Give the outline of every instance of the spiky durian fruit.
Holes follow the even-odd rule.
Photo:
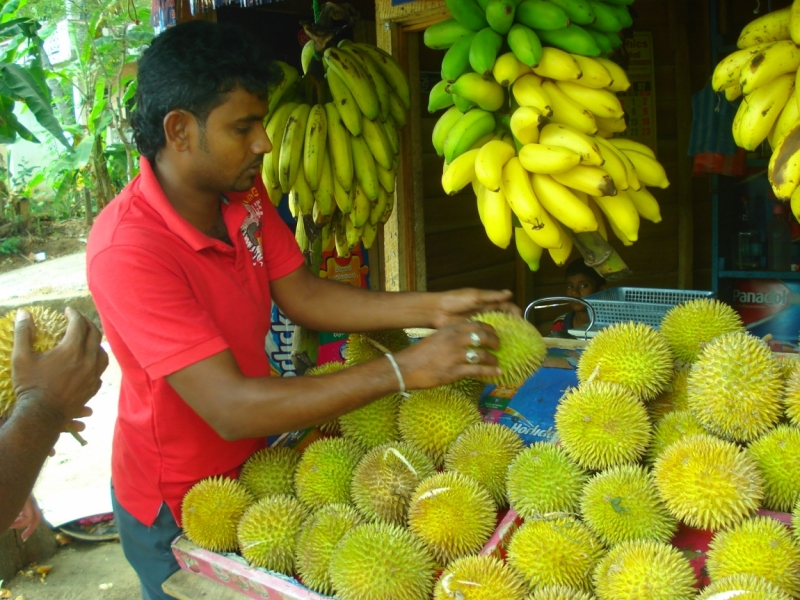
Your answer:
[[[800,544],[800,497],[798,500],[794,508],[792,516],[792,526],[795,537]]]
[[[441,575],[434,589],[434,600],[523,600],[527,589],[525,582],[516,571],[498,559],[490,556],[469,556],[453,561]]]
[[[674,357],[664,336],[651,327],[640,323],[627,322],[612,325],[600,331],[592,340],[584,351],[578,365],[578,377],[581,382],[585,382],[591,378],[595,381],[617,383],[628,388],[643,400],[648,401],[654,398],[667,387],[672,378]]]
[[[768,517],[754,517],[743,521],[729,529],[716,532],[709,545],[706,562],[706,568],[712,581],[739,574],[749,574],[762,577],[794,597],[800,597],[800,548],[783,523]]]
[[[525,600],[595,600],[594,596],[588,593],[565,586],[543,586],[536,588],[534,592]]]
[[[697,600],[720,600],[724,598],[735,598],[739,600],[791,600],[790,596],[779,587],[760,577],[748,574],[740,574],[723,578],[713,582],[702,591]],[[733,594],[724,594],[727,592],[733,592]]]
[[[257,500],[270,495],[295,495],[294,484],[295,471],[300,460],[300,453],[291,448],[285,447],[274,447],[260,450],[252,455],[243,465],[240,475],[240,481]]]
[[[706,434],[706,430],[700,425],[693,413],[689,409],[667,413],[655,426],[653,436],[646,457],[646,462],[652,465],[664,449],[681,438],[691,435]]]
[[[16,399],[11,377],[11,358],[13,350],[16,310],[12,310],[0,319],[0,418],[7,418],[10,414]],[[41,353],[52,349],[60,342],[66,332],[67,320],[65,316],[48,308],[37,306],[23,307],[33,318],[35,333],[32,346],[34,352]]]
[[[542,517],[538,519],[526,521],[513,536],[508,547],[507,559],[510,565],[516,568],[524,577],[532,589],[547,585],[563,585],[584,591],[591,591],[591,573],[605,552],[601,543],[584,523],[573,517]]]
[[[447,385],[454,388],[477,403],[480,399],[485,388],[486,384],[475,379],[469,378],[465,378]]]
[[[353,502],[365,517],[370,520],[381,520],[398,525],[406,525],[408,510],[412,495],[421,482],[435,473],[435,467],[429,457],[421,451],[403,442],[397,442],[375,448],[366,454],[359,463],[353,475],[351,490]]]
[[[657,492],[650,473],[639,465],[623,465],[610,468],[593,476],[583,489],[580,506],[582,519],[606,546],[610,547],[619,543],[632,540],[648,540],[665,543],[669,542],[677,529],[677,520],[668,513]]]
[[[708,299],[703,298],[688,301],[669,310],[662,320],[660,330],[669,343],[675,356],[681,361],[688,364],[693,363],[708,343],[719,336],[730,333],[745,331],[741,318],[730,306],[716,299]]]
[[[398,526],[377,522],[356,527],[345,535],[334,553],[330,568],[330,577],[337,596],[342,600],[429,600],[433,588],[435,563],[425,545],[409,531]]]
[[[681,411],[689,409],[688,400],[688,369],[677,369],[674,374],[671,382],[666,389],[648,404],[648,413],[652,422],[655,424],[667,414],[674,412]]]
[[[329,575],[329,568],[336,548],[344,535],[356,527],[364,523],[364,518],[354,507],[344,504],[328,504],[318,511],[303,525],[297,543],[295,559],[296,570],[305,586],[329,596],[335,592]]]
[[[338,372],[347,367],[344,363],[332,361],[327,363],[310,368],[306,370],[305,375],[315,376]],[[322,433],[329,436],[336,436],[340,434],[340,429],[339,420],[338,418],[319,425],[319,428]]]
[[[695,573],[690,563],[678,549],[667,544],[650,541],[637,540],[624,542],[612,548],[597,566],[594,572],[595,593],[600,600],[627,600],[635,598],[645,598],[649,600],[688,600],[695,597]]]
[[[748,442],[756,438],[775,425],[782,413],[781,400],[783,385],[778,364],[770,349],[762,340],[746,333],[730,333],[717,338],[708,343],[692,367],[688,379],[688,391],[689,405],[701,425],[711,433],[730,441]]]
[[[699,529],[717,529],[734,524],[754,513],[758,508],[763,495],[763,484],[755,462],[738,446],[707,434],[686,436],[667,447],[656,460],[653,471],[656,488],[671,514],[691,527]]]
[[[479,552],[495,529],[497,508],[487,489],[469,477],[456,473],[438,473],[424,480],[415,490],[408,512],[409,529],[425,543],[440,565],[445,565],[451,560]]]
[[[800,497],[800,429],[787,425],[779,425],[750,444],[748,448],[748,452],[758,467],[764,482],[764,498],[763,503],[766,508],[781,512],[789,512]]]
[[[295,474],[295,488],[297,496],[309,509],[318,509],[329,503],[351,503],[350,484],[354,470],[364,453],[362,448],[353,441],[342,438],[324,438],[314,442],[308,446],[302,455]]]
[[[183,528],[190,541],[203,548],[216,552],[232,552],[238,548],[236,532],[237,525],[242,516],[255,499],[239,481],[220,477],[210,477],[202,480],[193,486],[183,498],[181,511]]]
[[[365,333],[355,333],[350,335],[344,350],[345,361],[348,366],[358,364],[382,357],[387,353],[397,353],[410,345],[410,341],[406,333],[401,329]]]
[[[506,426],[493,423],[479,423],[471,426],[462,433],[451,446],[445,457],[445,467],[447,471],[457,472],[470,477],[486,487],[498,506],[506,506],[508,502],[506,491],[506,477],[511,463],[524,446],[518,435]]]
[[[550,513],[575,513],[578,509],[581,491],[588,477],[585,471],[568,457],[562,446],[546,442],[537,442],[521,452],[510,465],[507,477],[507,490],[510,503],[513,509],[525,519],[537,518]]]
[[[644,455],[650,440],[651,428],[645,407],[631,390],[619,384],[598,381],[585,383],[568,392],[561,400],[556,410],[555,423],[561,443],[568,455],[584,468],[598,470],[619,464],[638,461]]]
[[[546,348],[542,337],[537,328],[521,317],[504,312],[494,311],[475,315],[472,320],[485,323],[493,327],[500,341],[500,348],[496,350],[487,350],[496,357],[503,374],[496,377],[485,378],[483,381],[505,387],[514,387],[522,385],[541,365],[546,355]]]
[[[242,517],[237,526],[237,536],[240,552],[249,564],[292,575],[294,571],[294,557],[301,528],[308,514],[302,503],[294,497],[285,495],[267,496],[251,505]]]
[[[786,383],[784,400],[786,416],[795,427],[800,427],[800,369],[796,369],[791,375],[789,379]]]
[[[398,422],[402,438],[406,442],[424,452],[431,458],[436,466],[442,466],[445,455],[450,446],[465,429],[482,421],[480,413],[474,402],[455,390],[442,387],[411,392],[410,396],[400,407]]]
[[[402,398],[399,394],[391,394],[382,398],[378,399],[363,407],[339,417],[339,425],[343,436],[356,442],[368,450],[384,444],[399,440],[400,436],[397,421],[398,413]]]
[[[800,365],[800,360],[797,354],[786,355],[788,354],[777,355],[778,364],[783,381],[788,381],[793,373]]]

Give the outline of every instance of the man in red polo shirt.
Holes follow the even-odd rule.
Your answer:
[[[140,175],[100,214],[90,236],[87,255],[88,280],[108,339],[124,373],[112,457],[112,498],[125,554],[139,575],[145,600],[166,599],[160,584],[177,568],[169,544],[179,531],[181,498],[195,482],[213,475],[236,476],[239,465],[264,444],[264,437],[323,423],[397,390],[428,388],[466,377],[497,375],[497,362],[485,348],[497,348],[498,341],[491,327],[464,319],[480,309],[514,310],[509,293],[469,290],[446,293],[377,293],[321,279],[307,270],[290,230],[281,221],[259,177],[262,156],[272,148],[262,125],[267,112],[267,87],[281,76],[258,40],[234,27],[198,21],[175,27],[158,36],[139,61],[137,107],[131,123],[142,158]],[[370,331],[406,327],[434,327],[440,331],[396,355],[321,377],[271,378],[265,344],[273,299],[293,322],[320,331]],[[479,361],[469,362],[474,349]]]

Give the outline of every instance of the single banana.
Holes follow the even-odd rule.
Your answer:
[[[390,201],[390,194],[381,186],[379,189],[378,200],[372,204],[368,221],[367,224],[377,225],[385,212],[387,203]]]
[[[349,191],[354,174],[350,135],[334,103],[330,102],[325,104],[325,109],[328,128],[328,153],[331,159],[334,177],[345,191]]]
[[[543,210],[533,191],[530,175],[524,168],[517,157],[513,157],[503,167],[501,182],[501,189],[509,205],[521,222],[536,223],[542,216]]]
[[[376,162],[386,169],[390,169],[394,159],[394,152],[390,141],[384,128],[376,121],[371,121],[364,117],[362,124],[362,137],[367,144]]]
[[[369,54],[382,73],[385,79],[405,109],[408,110],[411,105],[410,86],[404,71],[394,57],[377,47],[368,44],[358,43],[354,43],[355,47]],[[406,123],[404,119],[401,125],[399,120],[392,109],[393,118],[402,126]]]
[[[306,178],[312,190],[316,191],[319,185],[325,155],[328,129],[325,109],[323,105],[317,104],[311,107],[307,121],[303,146],[303,161]]]
[[[271,202],[275,207],[279,206],[283,196],[283,192],[281,190],[279,186],[271,186],[267,184],[265,179],[265,185],[267,189],[268,196]]]
[[[450,84],[448,88],[451,93],[472,102],[485,111],[492,112],[499,110],[503,105],[506,99],[504,88],[494,80],[486,79],[477,73],[472,72],[461,75],[454,83]]]
[[[432,142],[437,155],[444,156],[444,145],[448,132],[463,115],[463,114],[457,107],[453,106],[446,111],[437,121],[432,133]]]
[[[546,79],[542,84],[542,88],[550,97],[553,110],[552,120],[557,123],[568,125],[588,135],[593,135],[598,130],[594,115],[588,110],[581,105],[574,101],[561,91],[555,83]]]
[[[360,136],[352,136],[351,141],[355,178],[358,183],[361,190],[371,201],[377,200],[379,183],[378,180],[375,160],[365,140]],[[355,226],[360,227],[362,223]]]
[[[538,65],[532,69],[539,76],[551,79],[564,80],[579,80],[582,76],[582,72],[574,56],[562,50],[555,48],[545,47]]]
[[[488,26],[485,13],[476,0],[445,0],[445,5],[450,13],[457,22],[465,27],[474,30],[479,30]]]
[[[591,137],[566,125],[555,123],[549,123],[543,128],[540,134],[539,143],[544,145],[553,146],[562,146],[572,150],[580,155],[582,163],[588,165],[603,166],[604,160],[598,147],[599,139]]]
[[[633,245],[633,242],[626,237],[618,228],[613,222],[609,221],[609,225],[611,229],[615,235],[623,245],[627,247]]]
[[[776,42],[753,56],[742,68],[739,81],[745,96],[779,76],[788,73],[795,74],[800,66],[800,48],[792,40],[785,40]]]
[[[598,30],[607,33],[615,34],[624,28],[615,10],[603,2],[589,0],[589,3],[596,16],[596,20],[591,26]]]
[[[297,103],[290,102],[279,106],[269,120],[266,127],[266,133],[272,144],[272,151],[264,155],[264,160],[262,170],[263,177],[270,187],[274,188],[279,187],[278,168],[280,149],[286,124]]]
[[[749,63],[750,59],[773,44],[775,42],[767,42],[748,48],[732,52],[718,63],[713,71],[711,83],[713,89],[717,92],[727,89],[734,86],[739,83],[742,67]]]
[[[577,165],[568,171],[551,175],[553,179],[565,186],[578,190],[593,196],[613,196],[617,194],[617,190],[612,178],[603,168],[595,166],[583,165]]]
[[[294,67],[282,61],[275,61],[283,73],[283,77],[281,81],[273,87],[268,90],[268,114],[272,114],[280,103],[284,97],[288,97],[287,95],[299,78],[299,73]]]
[[[343,80],[332,70],[328,70],[326,74],[329,89],[333,98],[335,106],[341,117],[342,121],[348,130],[353,135],[361,135],[362,114],[350,90]]]
[[[508,45],[518,60],[529,67],[535,67],[540,64],[542,58],[543,50],[541,42],[537,34],[531,29],[520,23],[515,23],[508,32],[507,37],[507,41]]]
[[[609,119],[597,116],[599,117],[595,117],[595,122],[599,130],[611,133],[623,133],[627,128],[627,124],[624,118],[614,119]]]
[[[790,10],[789,25],[790,34],[791,38],[795,43],[800,44],[800,2],[796,0],[792,3]]]
[[[797,220],[800,221],[800,188],[798,188],[792,193],[790,201],[790,205],[792,212]]]
[[[612,75],[605,63],[599,58],[595,58],[584,56],[577,54],[572,55],[582,71],[582,77],[576,82],[583,86],[595,89],[603,89],[610,88],[614,82]],[[624,80],[627,81],[627,76]]]
[[[361,240],[366,223],[357,228],[350,218],[344,218],[345,232],[345,236],[348,248],[351,251],[357,247]],[[354,213],[351,213],[351,218]]]
[[[619,100],[615,94],[603,89],[593,89],[577,83],[576,82],[556,82],[557,87],[567,96],[582,106],[596,116],[605,118],[618,119],[622,118],[624,114],[624,110]]]
[[[542,115],[548,118],[553,115],[553,111],[550,98],[542,87],[543,79],[535,74],[529,73],[524,75],[517,79],[512,87],[512,93],[516,101],[520,106],[537,108]]]
[[[309,40],[303,47],[301,54],[301,64],[304,75],[308,73],[309,67],[312,59],[313,59],[315,51],[315,44],[313,40]]]
[[[602,211],[598,205],[590,198],[588,200],[588,205],[592,211],[594,215],[598,225],[598,231],[603,239],[607,241],[608,239],[608,235],[604,217]]]
[[[800,182],[800,122],[791,127],[779,141],[774,149],[769,162],[768,171],[768,177],[777,198],[785,201],[791,199]]]
[[[730,102],[732,102],[739,98],[743,95],[741,86],[737,84],[736,85],[725,89],[724,92],[725,98]]]
[[[488,191],[495,192],[501,190],[502,172],[504,165],[517,153],[514,146],[501,140],[493,140],[485,144],[479,151],[475,159],[475,175],[477,179]]]
[[[455,195],[470,183],[476,177],[475,168],[476,157],[481,150],[475,149],[466,152],[457,157],[448,166],[442,177],[442,186],[445,192],[449,195]]]
[[[294,201],[300,214],[312,216],[314,201],[314,195],[308,183],[303,170],[302,160],[300,161],[297,174],[293,186],[289,192],[290,196],[294,196]]]
[[[379,182],[384,190],[390,193],[394,192],[396,175],[393,169],[388,170],[383,168],[382,166],[376,163],[376,169]]]
[[[623,241],[635,242],[638,238],[638,233],[640,222],[639,215],[627,192],[622,192],[613,197],[594,197],[593,199],[600,207],[615,232],[619,231],[624,237]]]
[[[769,135],[769,141],[772,148],[776,146],[778,142],[792,126],[800,120],[800,104],[798,104],[798,89],[796,86],[792,95],[781,112],[772,129]]]
[[[540,127],[548,122],[537,108],[522,106],[515,110],[511,117],[510,126],[512,133],[519,143],[524,145],[538,142],[540,135]]]
[[[449,91],[449,84],[447,80],[442,79],[432,87],[429,94],[428,107],[428,112],[432,114],[446,108],[453,106],[454,102],[453,96]]]
[[[628,189],[638,190],[642,188],[642,184],[639,180],[635,167],[631,161],[623,151],[608,140],[598,137],[595,138],[600,146],[609,152],[614,153],[622,162],[626,171],[626,178],[628,185]],[[623,138],[611,138],[615,140]]]
[[[295,239],[298,246],[301,252],[304,253],[308,252],[311,248],[311,244],[309,240],[303,220],[302,219],[297,222],[295,233]]]
[[[360,185],[356,182],[354,186],[353,205],[349,215],[349,219],[356,228],[362,227],[369,219],[372,206],[372,202]],[[377,201],[377,192],[375,200]]]
[[[460,117],[447,133],[444,143],[444,152],[445,160],[449,163],[469,149],[481,138],[494,131],[496,123],[493,113],[476,108],[471,110]]]
[[[406,110],[397,94],[393,93],[390,96],[390,115],[392,119],[399,128],[405,126],[407,121]]]
[[[333,212],[336,207],[334,195],[334,178],[331,158],[327,152],[325,152],[319,185],[314,193],[315,202],[313,216],[316,225],[322,226],[330,222]]]
[[[740,146],[747,150],[755,150],[766,138],[775,122],[792,94],[795,86],[795,74],[783,74],[753,91],[740,105],[734,118],[734,127],[738,129]]]
[[[480,206],[479,214],[487,236],[493,244],[503,249],[507,248],[510,243],[513,229],[511,209],[502,191],[493,192],[483,188],[479,198]]]
[[[551,258],[557,266],[564,266],[568,261],[572,253],[573,247],[573,243],[572,239],[561,231],[562,244],[560,248],[554,249],[548,249],[548,252]]]
[[[306,124],[311,107],[307,104],[300,104],[295,107],[287,120],[285,127],[281,144],[278,166],[278,179],[283,193],[289,193],[297,178],[303,155],[303,146]]]
[[[562,8],[569,18],[572,23],[583,25],[590,25],[596,21],[596,16],[590,4],[582,0],[550,0],[554,4]]]
[[[608,55],[613,51],[612,45],[610,39],[612,37],[618,37],[618,34],[607,34],[591,27],[584,27],[585,31],[591,35],[601,52],[601,56]]]
[[[506,35],[509,31],[515,20],[516,1],[506,0],[489,0],[486,9],[486,18],[490,27],[500,35]]]
[[[351,55],[337,48],[327,48],[324,57],[329,71],[333,70],[348,87],[360,110],[370,121],[378,118],[380,111],[380,103],[375,88],[358,61]]]
[[[389,200],[386,206],[385,211],[380,220],[381,223],[386,223],[392,215],[395,203],[394,198],[395,200],[395,194],[390,192],[389,196]]]
[[[400,150],[400,141],[399,132],[393,119],[390,117],[384,122],[377,122],[383,129],[389,141],[394,155],[398,154]]]
[[[492,70],[495,81],[504,87],[508,87],[513,84],[519,78],[524,75],[532,72],[530,67],[529,67],[517,59],[513,52],[508,52],[499,56],[496,61]]]
[[[458,39],[447,51],[442,59],[441,70],[442,80],[448,83],[455,81],[460,76],[467,71],[470,65],[470,48],[472,41],[475,37],[475,32]]]
[[[322,239],[321,246],[322,253],[334,251],[333,235],[333,227],[332,222],[330,222],[324,226],[321,231],[321,237]]]
[[[532,173],[546,174],[561,173],[568,171],[580,163],[582,156],[568,148],[557,146],[550,146],[534,143],[523,145],[519,152],[519,159],[524,168]],[[555,214],[551,209],[551,214]]]
[[[639,191],[629,190],[627,194],[633,203],[637,211],[641,217],[654,223],[659,223],[662,219],[658,202],[646,187],[642,187]]]
[[[374,88],[379,102],[379,119],[384,122],[391,112],[390,103],[390,98],[391,88],[377,65],[372,58],[370,54],[352,44],[341,51],[348,53],[355,58],[363,69]]]
[[[546,0],[525,0],[517,5],[515,17],[517,21],[534,30],[547,30],[564,28],[569,25],[570,21],[568,16],[562,8],[551,2]]]
[[[576,232],[585,232],[596,231],[598,227],[595,217],[590,208],[570,190],[549,175],[539,174],[533,174],[531,178],[534,193],[545,210],[558,221]]]
[[[538,34],[544,44],[555,47],[574,54],[580,54],[585,56],[596,57],[600,56],[601,50],[592,35],[588,33],[585,29],[576,23],[573,23],[565,28],[557,30],[545,31],[540,31]]]
[[[350,249],[347,243],[345,221],[350,220],[347,216],[337,212],[334,216],[331,225],[333,236],[336,255],[341,258],[345,258],[349,255]]]
[[[337,177],[334,177],[334,189],[333,187],[334,195],[334,199],[339,210],[344,214],[349,214],[352,209],[352,195],[342,187]]]
[[[487,26],[476,33],[472,40],[469,53],[469,62],[472,69],[475,73],[485,77],[491,74],[491,72],[497,58],[498,52],[503,43],[503,37],[491,28]]]
[[[534,223],[530,223],[520,220],[520,224],[530,238],[538,245],[546,249],[558,249],[563,247],[565,235],[557,221],[546,211],[542,208],[540,217]]]
[[[656,157],[655,153],[649,146],[628,138],[612,138],[608,142],[622,151],[630,150],[645,154],[655,159]]]
[[[631,84],[624,69],[616,63],[608,59],[600,57],[598,57],[592,60],[594,60],[603,66],[607,69],[612,79],[612,83],[610,85],[606,86],[609,91],[616,92],[626,92],[631,88]]]
[[[604,161],[603,167],[613,179],[615,186],[618,190],[625,190],[629,189],[629,185],[626,166],[618,155],[618,153],[599,143],[598,146]]]
[[[541,257],[543,253],[543,248],[534,242],[531,238],[525,231],[524,227],[514,227],[514,234],[515,244],[519,255],[528,266],[530,270],[535,272],[539,270]]]
[[[658,187],[663,189],[669,186],[669,182],[663,166],[655,159],[645,154],[628,150],[630,151],[622,151],[635,167],[638,179],[643,185],[654,187]]]
[[[783,9],[777,10],[766,14],[750,22],[742,31],[737,41],[737,47],[741,49],[748,48],[757,44],[791,39],[790,26],[791,6]]]
[[[377,225],[367,222],[364,226],[361,238],[361,241],[365,249],[369,250],[372,246],[377,238],[378,230]]]

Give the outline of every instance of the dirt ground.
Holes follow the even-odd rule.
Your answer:
[[[69,220],[62,222],[39,221],[36,225],[31,225],[28,232],[19,236],[21,245],[18,253],[8,254],[0,254],[0,273],[6,272],[30,265],[34,260],[33,254],[45,252],[48,259],[84,251],[86,246],[87,228],[83,220]]]

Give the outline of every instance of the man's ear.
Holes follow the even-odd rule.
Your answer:
[[[184,152],[190,147],[191,130],[196,121],[194,116],[189,112],[182,110],[173,110],[165,115],[163,123],[166,145],[170,147],[177,152]]]

